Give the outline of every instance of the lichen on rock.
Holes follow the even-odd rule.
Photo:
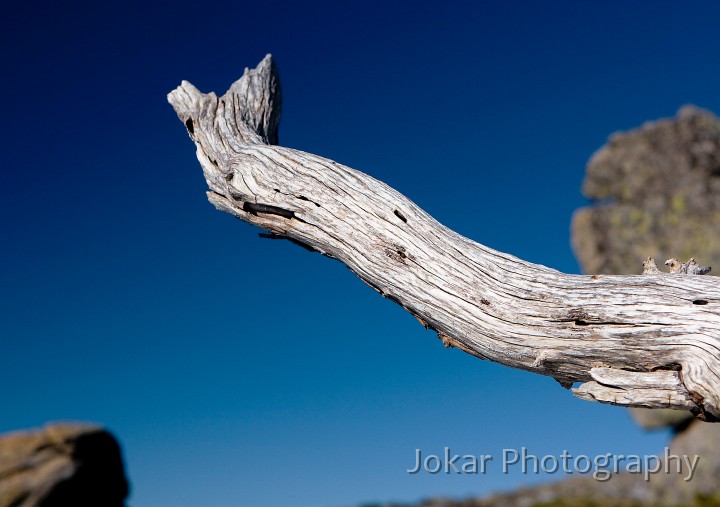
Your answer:
[[[594,203],[575,212],[572,224],[572,246],[586,273],[599,274],[637,274],[639,261],[654,253],[657,257],[700,258],[711,265],[720,262],[720,152],[720,120],[711,113],[692,106],[684,106],[675,118],[650,122],[635,130],[610,136],[608,143],[594,154],[588,164],[582,193]]]

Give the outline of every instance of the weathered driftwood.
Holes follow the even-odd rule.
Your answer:
[[[565,274],[491,249],[449,230],[397,191],[367,175],[325,158],[272,144],[277,142],[280,96],[278,76],[269,54],[255,70],[249,70],[219,99],[214,93],[204,94],[185,81],[167,97],[197,146],[197,155],[209,187],[208,199],[219,209],[263,228],[274,238],[284,238],[341,261],[369,285],[413,314],[426,327],[435,330],[446,346],[454,346],[480,358],[554,377],[565,387],[584,383],[572,392],[579,398],[620,405],[688,409],[704,420],[716,421],[720,416],[720,281],[714,277],[661,274],[630,276],[589,276]]]

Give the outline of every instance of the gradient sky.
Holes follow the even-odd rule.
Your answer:
[[[205,199],[205,185],[192,142],[165,97],[185,78],[204,91],[224,92],[244,70],[272,52],[280,71],[284,95],[280,144],[332,158],[393,185],[449,227],[490,247],[567,272],[579,271],[568,242],[571,212],[586,203],[580,193],[585,163],[613,132],[672,115],[686,102],[720,112],[720,57],[717,36],[718,4],[666,2],[372,2],[357,2],[45,2],[16,2],[3,8],[0,35],[3,107],[0,218],[0,432],[61,420],[95,421],[108,427],[121,440],[132,485],[131,507],[347,506],[363,502],[481,494],[559,478],[493,471],[477,476],[407,475],[417,449],[499,455],[501,449],[524,447],[537,454],[660,453],[668,435],[642,433],[623,409],[578,400],[551,379],[480,361],[443,344],[400,308],[380,297],[340,264],[291,244],[258,238],[259,230],[216,211]]]

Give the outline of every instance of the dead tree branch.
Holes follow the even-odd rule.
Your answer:
[[[446,228],[397,191],[367,175],[325,158],[276,145],[280,103],[279,79],[269,54],[254,70],[249,70],[219,99],[214,93],[204,94],[186,81],[167,96],[197,147],[197,154],[209,188],[208,199],[219,209],[267,230],[272,238],[285,238],[342,262],[379,293],[403,306],[427,327],[436,331],[446,346],[457,347],[480,358],[554,377],[565,387],[583,383],[573,394],[583,399],[628,406],[687,409],[708,422],[720,419],[720,283],[715,277],[662,274],[630,276],[589,276],[564,274],[485,247]]]

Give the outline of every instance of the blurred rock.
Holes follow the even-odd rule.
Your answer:
[[[718,266],[716,272],[720,271],[720,121],[711,113],[692,106],[685,106],[678,113],[677,117],[648,123],[636,130],[611,135],[607,144],[594,154],[589,162],[583,187],[583,194],[593,201],[593,205],[576,211],[572,223],[572,246],[585,272],[589,274],[640,274],[643,262],[649,255],[663,261],[672,257],[683,259],[694,257],[702,264]]]
[[[675,474],[659,475],[653,491],[655,500],[662,501],[666,504],[682,505],[691,503],[694,499],[713,496],[717,498],[720,493],[720,484],[717,480],[720,476],[720,424],[694,421],[686,429],[674,437],[670,445],[670,453],[674,455],[699,456],[697,470],[691,481],[685,481],[685,474]]]
[[[690,412],[679,410],[659,409],[631,408],[630,411],[634,421],[641,427],[648,430],[667,428],[672,428],[676,431],[681,431],[685,428],[694,420],[694,416]]]
[[[41,429],[21,431],[0,435],[0,507],[91,507],[122,507],[129,490],[119,445],[112,435],[98,426],[83,424],[51,424]]]

